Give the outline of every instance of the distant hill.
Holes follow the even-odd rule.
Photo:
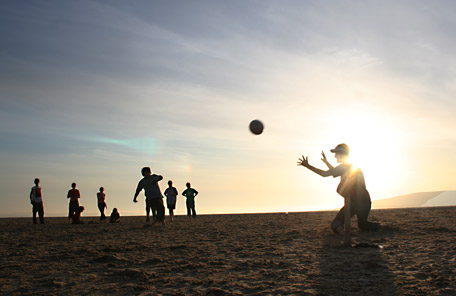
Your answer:
[[[398,208],[421,207],[444,206],[456,206],[456,189],[451,191],[444,191],[422,192],[405,195],[384,199],[378,200],[374,200],[372,204],[372,208],[376,209],[387,208]]]

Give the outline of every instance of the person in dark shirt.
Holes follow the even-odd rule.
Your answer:
[[[170,220],[171,221],[173,221],[174,217],[174,210],[176,207],[177,198],[178,192],[176,188],[174,186],[173,188],[173,183],[170,179],[168,182],[168,186],[170,186],[165,190],[164,194],[167,198],[167,206],[169,210]]]
[[[164,225],[164,215],[165,209],[163,203],[163,196],[159,187],[158,182],[164,178],[160,175],[152,174],[150,167],[144,167],[141,171],[143,178],[139,181],[134,197],[133,202],[137,203],[137,198],[140,192],[144,189],[146,198],[146,221],[150,221],[149,214],[150,210],[152,211],[153,219],[153,223],[160,222]]]
[[[186,185],[187,189],[183,191],[182,195],[184,195],[186,197],[187,215],[190,220],[193,216],[193,219],[196,219],[195,203],[195,199],[199,192],[192,188],[190,183],[186,183]]]

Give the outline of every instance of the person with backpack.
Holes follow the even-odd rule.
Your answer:
[[[359,168],[354,168],[352,164],[348,162],[350,148],[345,144],[340,144],[330,151],[335,154],[335,157],[339,165],[334,168],[328,161],[322,151],[322,160],[327,166],[329,170],[321,170],[309,164],[308,157],[303,157],[298,160],[298,165],[303,166],[317,174],[323,177],[333,176],[334,177],[341,177],[340,182],[337,188],[337,193],[346,198],[350,198],[350,212],[351,216],[357,215],[358,225],[359,229],[366,231],[377,231],[381,224],[367,221],[371,208],[371,202],[370,195],[366,188],[364,176],[362,172]],[[344,207],[342,207],[331,224],[331,228],[334,233],[344,235]]]

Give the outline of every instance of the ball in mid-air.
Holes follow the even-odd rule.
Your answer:
[[[263,131],[264,130],[264,126],[262,122],[259,120],[254,120],[250,122],[249,128],[252,133],[256,135],[260,135]]]

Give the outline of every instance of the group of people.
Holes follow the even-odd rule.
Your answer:
[[[40,179],[36,178],[34,181],[34,185],[31,190],[30,195],[30,200],[32,205],[33,223],[36,224],[38,223],[37,218],[37,213],[39,218],[40,224],[45,224],[44,215],[43,198],[40,183]],[[81,219],[81,215],[85,208],[79,204],[80,193],[78,189],[76,189],[76,183],[72,183],[71,188],[68,192],[67,197],[70,200],[69,205],[69,213],[68,215],[69,223],[74,224],[83,224],[83,221]],[[98,205],[101,214],[100,221],[105,220],[106,218],[104,211],[107,206],[105,200],[104,188],[100,186],[100,192],[97,193]],[[118,208],[114,208],[111,214],[110,219],[110,223],[115,223],[120,221],[120,215],[117,209]]]
[[[80,192],[76,187],[76,183],[72,183],[71,186],[73,188],[68,191],[67,198],[70,200],[69,205],[69,215],[68,213],[69,222],[73,224],[80,224],[84,223],[80,220],[81,214],[84,210],[84,207],[79,205]],[[104,188],[100,186],[97,196],[98,208],[100,212],[100,222],[106,219],[104,212],[106,208],[107,210],[107,205],[105,201],[105,197]],[[120,221],[120,215],[117,208],[113,208],[110,219],[110,223],[115,223]]]
[[[144,167],[141,171],[143,177],[138,183],[136,191],[134,195],[133,202],[136,203],[139,194],[143,190],[146,197],[146,222],[150,221],[150,212],[152,212],[153,224],[157,222],[164,223],[165,213],[165,209],[163,201],[163,197],[158,182],[163,180],[163,176],[154,174],[152,174],[150,167]],[[186,183],[187,189],[183,191],[182,195],[186,197],[187,215],[190,219],[196,219],[195,198],[198,194],[198,191],[191,187],[191,183]],[[174,217],[174,210],[176,207],[178,193],[177,189],[173,187],[173,183],[170,179],[168,182],[168,187],[164,192],[164,194],[167,198],[167,207],[169,211],[170,220],[173,221]]]
[[[358,168],[356,168],[348,161],[350,150],[347,144],[339,144],[332,150],[339,165],[335,167],[330,164],[322,151],[322,160],[329,169],[323,170],[310,165],[307,157],[302,156],[298,161],[298,165],[302,166],[323,177],[333,176],[341,178],[337,191],[343,198],[350,200],[350,216],[357,215],[358,226],[361,230],[370,231],[377,231],[380,227],[380,223],[367,221],[371,208],[371,199],[366,187],[363,172]],[[139,182],[133,200],[136,204],[138,195],[144,189],[146,198],[146,221],[150,221],[150,212],[152,212],[153,220],[153,225],[157,222],[164,223],[165,215],[165,210],[162,193],[158,184],[164,176],[153,174],[149,167],[144,167],[141,171],[143,177]],[[80,192],[76,188],[76,184],[73,182],[72,187],[68,192],[67,198],[70,198],[69,209],[69,218],[72,223],[77,224],[82,223],[80,219],[81,214],[85,208],[79,205]],[[30,198],[33,208],[33,223],[37,224],[36,214],[38,214],[41,223],[44,224],[44,210],[41,189],[39,185],[40,180],[37,178],[30,194]],[[195,198],[199,193],[187,183],[186,188],[182,193],[186,198],[187,214],[190,219],[196,219],[195,202]],[[173,186],[173,182],[170,180],[164,194],[167,198],[167,205],[169,212],[170,220],[174,220],[174,211],[176,204],[178,193],[177,189]],[[338,213],[331,224],[332,231],[337,234],[344,234],[344,218],[346,210],[344,206]],[[100,220],[106,219],[104,212],[106,207],[104,189],[102,186],[97,194],[98,206],[101,214]],[[110,222],[118,222],[120,216],[116,208],[111,215]]]
[[[143,177],[138,184],[133,201],[136,203],[139,193],[144,189],[146,198],[146,221],[150,221],[150,212],[152,212],[153,220],[153,225],[157,222],[164,223],[165,210],[163,202],[163,197],[158,183],[163,177],[152,173],[150,167],[144,167],[141,171]],[[68,192],[67,197],[69,200],[69,210],[68,215],[69,223],[74,224],[82,224],[81,215],[85,208],[79,204],[80,192],[76,187],[77,183],[72,183],[71,188]],[[37,225],[37,214],[41,224],[44,224],[44,212],[43,199],[40,185],[40,181],[37,177],[34,181],[35,185],[31,188],[30,199],[32,205],[33,223]],[[192,188],[190,183],[186,184],[187,189],[183,191],[182,195],[186,196],[187,214],[191,220],[196,218],[195,199],[199,192]],[[172,181],[170,180],[164,194],[167,198],[167,205],[169,212],[170,220],[174,221],[174,210],[176,206],[178,191],[173,185]],[[97,197],[98,208],[100,212],[100,221],[106,220],[105,209],[107,209],[106,198],[103,187],[100,187]],[[109,223],[120,222],[120,215],[116,207],[112,211]]]

